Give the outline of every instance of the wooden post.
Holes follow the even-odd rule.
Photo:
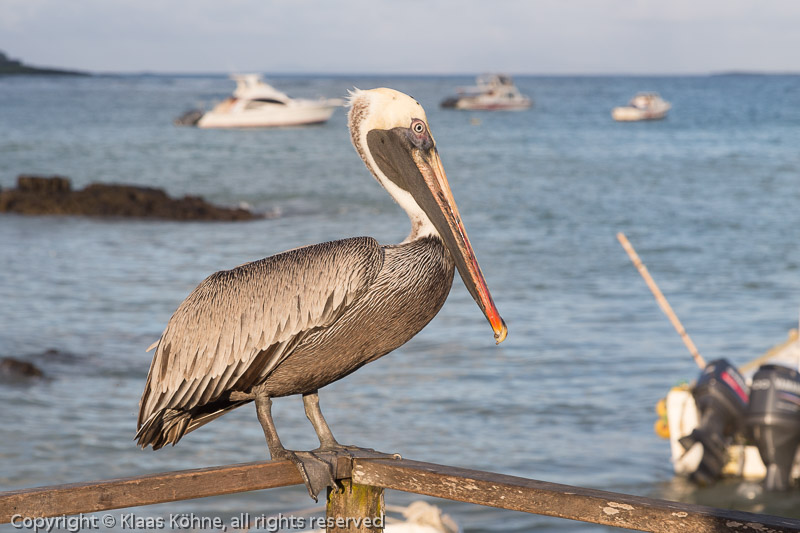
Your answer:
[[[382,487],[378,487],[358,484],[348,478],[340,481],[341,489],[335,490],[328,487],[328,493],[326,511],[326,532],[331,533],[383,533],[385,516],[384,511],[384,491]]]

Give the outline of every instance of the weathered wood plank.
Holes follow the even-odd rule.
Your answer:
[[[0,493],[0,523],[8,523],[15,514],[27,517],[46,517],[87,513],[120,508],[146,505],[299,484],[304,483],[295,465],[289,461],[271,462],[258,462],[163,473],[126,478],[34,488]]]
[[[545,482],[499,474],[404,460],[355,458],[353,466],[352,482],[471,503],[612,526],[654,532],[754,532],[765,533],[800,532],[800,520],[720,509]]]
[[[800,520],[732,511],[544,482],[511,476],[398,459],[367,457],[361,455],[352,460],[342,457],[337,460],[336,479],[352,478],[353,486],[364,485],[393,489],[484,505],[613,526],[657,532],[754,532],[763,533],[800,532]],[[303,483],[291,461],[251,463],[163,473],[127,478],[45,487],[0,493],[0,523],[9,522],[14,515],[29,517],[45,517],[77,514],[278,487]],[[380,503],[367,510],[332,509],[330,517],[353,515],[376,518],[383,509],[382,495]],[[367,500],[376,502],[378,490]]]
[[[348,479],[340,480],[341,490],[328,489],[328,496],[326,510],[326,517],[327,533],[382,533],[384,524],[384,488],[357,484]]]

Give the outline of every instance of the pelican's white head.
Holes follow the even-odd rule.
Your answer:
[[[352,143],[371,173],[407,213],[412,223],[412,229],[406,241],[438,233],[429,218],[420,207],[409,191],[403,189],[382,171],[368,147],[368,135],[370,131],[388,131],[398,127],[407,128],[416,119],[424,122],[427,132],[427,120],[424,110],[420,104],[410,96],[390,88],[379,88],[371,90],[354,89],[350,93],[348,102],[350,109],[348,117]]]

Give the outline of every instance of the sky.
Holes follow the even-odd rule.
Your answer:
[[[800,0],[383,0],[0,0],[0,51],[29,65],[80,69],[93,72],[226,73],[230,72],[380,74],[459,74],[500,71],[512,74],[700,74],[735,71],[800,72]]]

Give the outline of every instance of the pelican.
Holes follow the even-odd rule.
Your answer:
[[[440,310],[450,291],[456,266],[466,287],[491,325],[497,344],[505,340],[507,329],[495,306],[461,220],[422,106],[410,96],[391,89],[352,90],[349,101],[349,129],[354,147],[374,177],[409,215],[412,231],[401,244],[381,245],[371,237],[351,238],[298,248],[210,275],[192,291],[173,314],[159,340],[149,348],[156,348],[140,404],[136,438],[140,446],[158,449],[239,406],[254,401],[272,460],[289,459],[297,465],[313,499],[332,478],[316,472],[314,452],[341,452],[348,448],[337,443],[319,408],[318,390],[403,345],[421,330]],[[272,398],[301,394],[306,414],[321,443],[313,452],[290,451],[281,444],[271,413]]]

